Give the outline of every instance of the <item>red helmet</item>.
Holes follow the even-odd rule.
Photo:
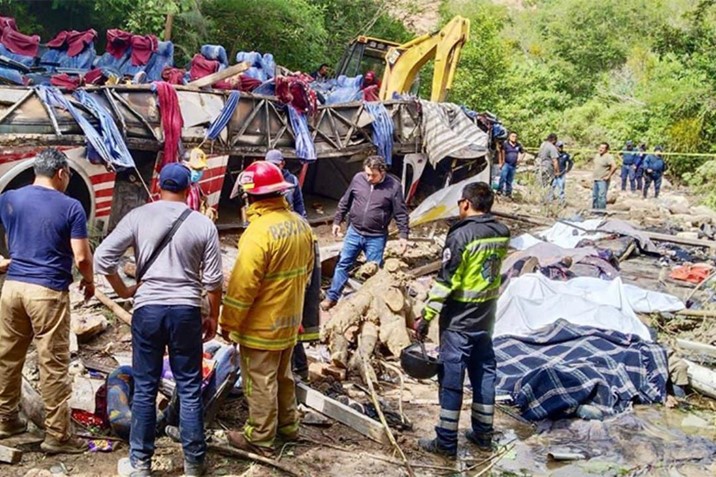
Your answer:
[[[263,195],[277,192],[281,192],[294,187],[294,185],[284,180],[281,170],[275,165],[266,161],[256,161],[249,165],[239,176],[239,183],[245,192],[252,195]]]

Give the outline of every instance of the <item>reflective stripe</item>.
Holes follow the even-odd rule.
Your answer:
[[[438,427],[451,431],[457,431],[458,429],[458,422],[456,421],[451,421],[440,419],[437,426]]]
[[[443,299],[447,298],[450,294],[452,290],[447,286],[439,282],[435,282],[432,287],[429,294],[430,299],[434,298],[437,299]]]
[[[275,339],[269,340],[251,336],[244,335],[237,332],[231,332],[229,336],[233,342],[253,348],[267,350],[283,350],[296,345],[297,339],[297,335],[290,338],[282,339]]]
[[[433,317],[435,315],[439,314],[443,307],[443,303],[439,302],[427,302],[425,306],[426,310],[425,311],[429,313],[424,313],[424,318],[430,321]]]
[[[509,242],[509,237],[494,237],[496,238],[480,239],[476,240],[467,244],[465,247],[464,251],[468,253],[473,253],[476,251],[481,249],[486,250],[498,250],[502,248],[506,248],[506,246]]]
[[[494,412],[494,407],[495,406],[491,405],[476,403],[472,403],[472,410],[483,413],[484,414],[493,414]]]
[[[477,292],[469,290],[457,290],[453,292],[452,298],[457,301],[470,303],[475,301],[476,303],[488,301],[497,298],[499,295],[499,288],[495,288]]]
[[[458,410],[456,411],[444,409],[441,409],[440,414],[440,418],[444,418],[456,421],[459,419],[460,411]]]
[[[473,411],[471,415],[472,415],[472,418],[480,422],[481,423],[491,425],[493,422],[493,416],[492,414],[488,415],[483,414],[475,411]]]
[[[307,273],[307,267],[303,266],[295,269],[284,271],[270,273],[265,275],[264,278],[266,280],[272,280],[290,278],[294,278],[303,275]]]
[[[251,304],[245,303],[233,298],[229,296],[225,296],[223,300],[224,305],[228,305],[230,307],[243,310],[248,310],[251,306]]]

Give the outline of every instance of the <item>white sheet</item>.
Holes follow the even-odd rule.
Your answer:
[[[528,336],[538,329],[550,324],[560,318],[564,319],[574,324],[618,331],[627,334],[636,334],[646,341],[651,341],[648,329],[636,316],[636,312],[675,311],[684,308],[684,304],[674,296],[648,291],[632,285],[624,285],[620,278],[609,281],[588,277],[579,277],[566,282],[552,281],[540,274],[528,274],[512,279],[498,301],[494,337],[506,335]]]

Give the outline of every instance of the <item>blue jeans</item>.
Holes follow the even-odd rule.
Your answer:
[[[636,168],[632,165],[622,165],[621,174],[621,190],[624,191],[626,190],[627,180],[629,181],[630,189],[632,192],[636,192]]]
[[[659,196],[660,190],[662,182],[662,175],[654,175],[644,174],[644,182],[643,197],[647,199],[648,191],[653,181],[655,192],[654,198],[658,198]]]
[[[467,372],[473,391],[473,400],[471,410],[471,421],[473,432],[478,435],[492,434],[495,397],[496,363],[491,334],[485,331],[477,332],[460,332],[448,330],[441,330],[440,339],[440,360],[442,364],[438,374],[439,383],[440,419],[435,429],[439,447],[456,452],[458,439],[458,426],[460,411],[462,406],[464,377]]]
[[[642,167],[637,167],[635,171],[636,190],[641,191],[643,190],[643,181],[644,171]]]
[[[593,200],[592,209],[606,209],[607,198],[607,194],[609,186],[609,180],[595,180],[593,188]]]
[[[555,195],[559,198],[560,203],[564,204],[565,202],[566,175],[562,175],[554,178],[552,183],[552,187],[549,194],[549,200],[551,201]]]
[[[353,265],[361,251],[365,253],[367,261],[371,262],[375,262],[382,266],[383,260],[383,255],[387,240],[387,235],[374,237],[361,235],[351,226],[349,226],[346,234],[338,263],[335,270],[330,288],[327,293],[327,298],[332,301],[337,302],[348,280],[349,276],[348,270]]]
[[[202,338],[201,311],[200,307],[163,305],[146,305],[134,311],[132,322],[133,372],[134,386],[130,438],[130,457],[133,467],[140,469],[149,468],[155,447],[156,415],[156,399],[163,366],[164,350],[168,348],[170,365],[177,387],[180,406],[180,432],[185,460],[195,464],[203,463],[206,452],[203,419],[203,408],[201,392],[202,374]]]
[[[502,167],[500,175],[500,179],[498,189],[498,191],[503,193],[509,197],[512,193],[513,183],[516,171],[516,166],[505,163]]]

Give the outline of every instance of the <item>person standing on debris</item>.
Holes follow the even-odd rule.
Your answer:
[[[638,148],[637,161],[635,165],[635,174],[636,190],[639,192],[643,191],[643,180],[644,170],[643,168],[645,159],[647,154],[646,153],[647,147],[645,143],[641,143]]]
[[[72,393],[72,381],[69,375],[70,353],[70,309],[69,286],[73,281],[72,270],[73,260],[82,277],[79,286],[86,301],[94,296],[93,258],[89,245],[86,214],[80,202],[65,195],[72,175],[67,156],[53,147],[38,153],[33,163],[35,177],[34,184],[0,194],[0,221],[5,229],[10,256],[9,268],[0,299],[0,439],[23,433],[27,430],[27,422],[18,416],[22,384],[22,371],[29,346],[34,340],[37,352],[41,393],[45,411],[45,438],[39,447],[47,453],[81,453],[88,449],[85,442],[73,437],[68,402]]]
[[[563,206],[566,202],[565,194],[566,180],[566,174],[571,171],[574,164],[570,154],[564,151],[564,143],[559,140],[556,144],[559,153],[558,160],[558,168],[555,174],[549,199],[551,201],[555,194],[559,197],[559,201]]]
[[[654,149],[654,154],[647,155],[644,162],[644,182],[643,197],[647,198],[649,189],[652,183],[654,184],[655,198],[659,198],[663,175],[666,169],[666,164],[662,156],[663,148],[662,146],[656,146]]]
[[[333,224],[333,235],[338,237],[341,223],[347,218],[349,223],[340,257],[335,269],[331,286],[326,295],[326,299],[321,304],[322,310],[327,310],[335,306],[349,277],[348,271],[362,250],[365,254],[368,262],[383,263],[383,255],[387,241],[387,230],[391,220],[395,218],[399,233],[401,255],[407,248],[409,231],[407,207],[403,195],[401,183],[398,179],[387,173],[387,165],[381,156],[370,156],[363,162],[364,170],[354,176],[349,187],[339,202]]]
[[[507,253],[510,234],[509,229],[490,214],[495,197],[489,186],[482,182],[465,185],[458,203],[461,220],[450,228],[442,255],[442,267],[429,295],[423,314],[416,327],[419,341],[424,339],[433,320],[439,316],[440,342],[439,400],[441,407],[435,439],[426,438],[418,440],[420,447],[429,452],[454,457],[457,452],[459,415],[462,405],[464,378],[467,371],[473,390],[473,399],[471,411],[472,430],[465,433],[466,438],[481,449],[490,450],[492,445],[495,392],[496,364],[492,341],[497,301],[501,282],[501,264]]]
[[[296,405],[295,384],[291,369],[292,355],[302,317],[306,287],[314,265],[314,237],[307,220],[290,211],[283,194],[294,185],[285,181],[278,167],[266,161],[256,161],[247,167],[239,177],[240,184],[247,196],[249,224],[239,241],[239,253],[231,275],[220,321],[222,336],[240,345],[241,367],[244,391],[249,407],[249,417],[242,432],[232,431],[228,433],[228,441],[234,447],[263,455],[271,455],[277,433],[285,440],[298,439],[299,421]]]
[[[598,152],[594,157],[593,182],[594,180],[593,191],[593,200],[592,209],[602,210],[606,209],[607,199],[607,195],[611,178],[617,170],[617,166],[613,157],[609,152],[609,144],[605,142],[599,145]]]
[[[552,133],[547,136],[545,141],[541,144],[537,156],[537,161],[539,169],[539,175],[541,186],[546,190],[550,190],[552,186],[553,180],[557,173],[558,169],[558,161],[559,153],[556,145],[557,139],[557,135]]]
[[[517,141],[518,137],[516,132],[510,132],[507,141],[503,143],[499,157],[500,177],[498,189],[498,193],[510,198],[512,194],[513,183],[520,155],[524,153],[522,145]]]
[[[295,347],[292,360],[294,372],[303,379],[308,379],[308,363],[303,343],[318,340],[318,329],[321,275],[319,249],[317,239],[314,234],[314,251],[315,259],[314,270],[306,293],[302,324],[299,332],[298,341]],[[285,181],[293,185],[293,188],[286,190],[284,195],[291,209],[303,217],[307,217],[304,201],[298,178],[287,170],[285,166],[285,159],[279,150],[274,149],[268,151],[265,157],[267,161],[279,167]]]
[[[201,394],[203,342],[212,339],[216,334],[223,281],[219,240],[217,229],[209,218],[188,208],[185,201],[191,184],[190,170],[181,163],[169,163],[161,169],[159,179],[161,195],[159,200],[134,209],[121,220],[115,229],[96,250],[95,272],[105,277],[120,298],[135,297],[132,324],[132,366],[134,391],[132,401],[129,458],[120,459],[117,470],[120,475],[138,477],[151,475],[151,460],[155,449],[156,409],[157,393],[163,370],[164,352],[168,348],[170,368],[177,385],[180,408],[180,432],[184,454],[184,472],[188,477],[204,474],[206,447],[204,435],[202,398]],[[137,266],[135,285],[127,286],[117,272],[120,261],[130,247],[134,250]],[[207,292],[209,315],[202,316],[202,290]]]
[[[285,197],[291,209],[306,219],[307,215],[303,195],[300,186],[298,178],[285,167],[285,160],[281,152],[277,149],[273,149],[268,151],[265,157],[265,160],[275,165],[281,170],[284,180],[292,185],[292,188],[287,190],[285,193]]]
[[[625,145],[625,149],[621,154],[622,159],[621,176],[621,190],[626,192],[627,182],[628,181],[632,192],[636,192],[636,170],[639,163],[639,153],[635,150],[633,141],[628,140]]]

